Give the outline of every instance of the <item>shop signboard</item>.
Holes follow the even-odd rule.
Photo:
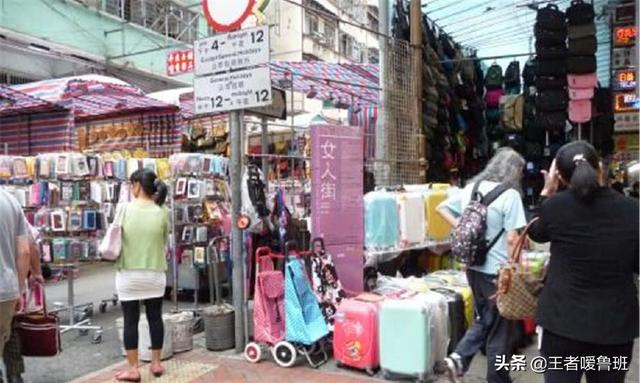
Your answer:
[[[615,113],[614,116],[615,120],[614,131],[617,132],[635,132],[637,133],[640,126],[640,115],[635,112],[627,112],[625,113]]]
[[[636,111],[640,109],[638,103],[638,98],[635,92],[620,92],[618,93],[614,93],[614,110],[616,113],[625,112],[629,112]]]
[[[618,69],[632,67],[636,65],[637,59],[635,47],[631,46],[633,47],[614,48],[612,54],[612,69]]]
[[[614,28],[613,38],[614,40],[614,47],[621,47],[632,46],[635,44],[637,31],[635,25],[628,25],[626,26],[618,26]]]
[[[243,29],[238,31],[222,34],[199,40],[194,43],[195,65],[195,74],[199,76],[267,64],[270,59],[269,32],[269,26],[262,26],[257,28]]]
[[[312,155],[312,233],[314,238],[321,237],[329,248],[340,246],[339,255],[334,255],[339,276],[346,287],[355,291],[362,291],[363,246],[364,242],[363,172],[363,158],[362,154],[363,140],[362,130],[357,127],[334,125],[312,125],[311,129]]]
[[[616,71],[613,83],[613,89],[616,91],[620,91],[635,90],[637,84],[636,77],[636,71],[629,69],[620,70]]]
[[[204,114],[259,107],[271,105],[272,101],[272,91],[269,67],[259,67],[239,71],[194,78],[194,105],[196,114]]]
[[[172,77],[175,76],[192,72],[194,68],[194,64],[193,49],[186,49],[184,50],[177,50],[169,52],[167,56],[167,75]]]
[[[635,19],[635,1],[627,4],[622,4],[616,7],[614,14],[614,24],[618,25],[625,24],[633,23]]]

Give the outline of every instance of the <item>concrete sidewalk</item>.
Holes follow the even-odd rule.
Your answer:
[[[194,337],[194,351],[176,355],[173,359],[167,361],[167,375],[159,379],[144,377],[143,382],[161,383],[166,382],[213,382],[217,383],[236,382],[280,382],[382,382],[380,373],[376,378],[371,378],[360,372],[338,368],[333,359],[316,371],[311,368],[301,359],[296,367],[289,369],[280,368],[274,362],[267,360],[255,365],[246,362],[241,355],[236,355],[232,352],[214,353],[205,350],[203,333]],[[96,311],[92,323],[104,326],[103,342],[97,345],[91,344],[91,336],[82,336],[75,332],[63,334],[63,352],[55,358],[27,358],[25,380],[28,383],[104,382],[111,381],[116,371],[124,367],[124,359],[120,354],[121,347],[115,324],[116,319],[121,316],[120,307],[109,306],[108,311],[103,314],[98,312],[96,304]],[[76,281],[77,302],[91,301],[97,304],[102,299],[108,298],[115,292],[113,267],[105,264],[84,265],[80,276]],[[478,383],[485,382],[486,359],[480,353],[474,360],[468,374],[465,378],[465,383]],[[66,300],[66,281],[47,286],[47,296],[49,303]],[[531,383],[543,383],[543,377],[530,371],[512,373],[514,382]],[[630,372],[627,376],[627,382],[638,382],[638,347],[636,343],[635,353]],[[529,359],[538,354],[534,344],[521,352]],[[433,382],[442,383],[449,382],[443,376],[434,377]],[[170,302],[165,302],[165,311],[172,308]],[[189,308],[192,304],[185,302],[180,305]],[[62,322],[66,321],[66,315],[62,314]]]

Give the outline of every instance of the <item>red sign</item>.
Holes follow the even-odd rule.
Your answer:
[[[636,26],[631,25],[627,26],[615,27],[614,32],[614,47],[620,47],[629,46],[635,44],[636,38],[636,32],[637,34]]]
[[[194,68],[194,61],[193,50],[190,49],[186,50],[181,50],[169,52],[167,56],[167,76],[175,76],[183,74],[192,72]]]
[[[211,27],[218,32],[228,32],[239,29],[244,21],[253,13],[256,0],[203,0],[203,6],[205,15]]]

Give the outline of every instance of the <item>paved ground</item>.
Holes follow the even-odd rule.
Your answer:
[[[103,343],[97,345],[91,344],[91,336],[81,336],[76,332],[65,334],[63,338],[63,353],[56,358],[36,359],[31,358],[26,361],[27,366],[26,381],[30,383],[87,383],[112,381],[113,373],[124,365],[123,359],[120,355],[120,344],[115,326],[115,320],[121,316],[120,307],[109,306],[106,313],[102,314],[97,311],[99,300],[111,297],[114,290],[114,273],[109,265],[89,265],[83,268],[80,278],[76,280],[77,302],[94,302],[97,308],[92,323],[104,326]],[[167,363],[168,373],[162,379],[151,379],[145,376],[142,382],[170,383],[195,382],[323,382],[370,382],[381,381],[380,377],[370,378],[362,373],[340,369],[331,361],[318,370],[313,370],[300,361],[297,367],[290,369],[279,368],[273,362],[267,361],[253,366],[232,353],[213,353],[204,350],[204,340],[201,333],[194,338],[195,351],[177,355]],[[464,382],[469,383],[484,382],[483,376],[486,365],[485,358],[478,354]],[[50,303],[66,299],[66,282],[47,286],[47,298]],[[512,373],[515,382],[530,383],[543,383],[542,377],[530,371]],[[627,382],[638,382],[638,360],[635,356],[632,369],[627,378]],[[538,354],[534,345],[523,351],[528,359]],[[439,383],[448,382],[442,377],[434,377],[433,381]],[[170,309],[170,303],[166,301],[165,308]],[[184,302],[183,306],[191,305]],[[61,316],[66,320],[66,315]]]

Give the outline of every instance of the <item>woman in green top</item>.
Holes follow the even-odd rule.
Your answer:
[[[140,314],[140,302],[144,304],[150,331],[152,355],[151,371],[157,378],[165,372],[161,362],[161,352],[164,339],[164,327],[162,317],[162,305],[166,282],[167,262],[165,252],[168,238],[169,218],[167,209],[162,207],[167,197],[167,187],[152,171],[145,169],[134,172],[130,177],[131,191],[135,199],[131,203],[121,205],[118,209],[125,209],[122,234],[122,252],[117,261],[116,288],[122,307],[124,319],[124,342],[129,368],[116,375],[117,381],[140,382],[141,376],[138,367],[138,325]]]

